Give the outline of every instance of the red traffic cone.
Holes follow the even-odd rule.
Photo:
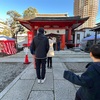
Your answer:
[[[28,55],[25,56],[25,60],[24,64],[29,64]]]

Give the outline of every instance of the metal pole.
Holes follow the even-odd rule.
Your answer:
[[[96,44],[97,40],[97,30],[95,33],[95,40],[94,44]]]
[[[19,32],[16,32],[16,49],[18,49],[17,38],[17,33]]]

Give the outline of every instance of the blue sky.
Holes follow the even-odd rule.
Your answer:
[[[25,10],[29,7],[32,7],[37,9],[38,11],[38,13],[68,13],[69,16],[73,16],[73,10],[74,4],[74,0],[8,0],[10,1],[6,0],[0,0],[0,19],[7,20],[5,19],[10,17],[6,15],[7,11],[14,10],[18,12],[18,13],[22,15],[22,14],[24,11]],[[96,22],[100,22],[100,5],[99,8],[98,14],[96,20],[97,18]]]

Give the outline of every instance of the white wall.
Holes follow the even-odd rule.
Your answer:
[[[45,34],[55,33],[56,34],[65,34],[65,29],[45,29],[46,33]],[[59,31],[59,33],[56,32]]]
[[[88,35],[86,34],[95,35],[95,32],[93,31],[90,30],[92,29],[83,29],[84,32],[85,30],[85,37]]]
[[[27,44],[28,43],[28,39],[26,38],[28,38],[27,34],[18,34],[17,37],[17,42],[21,42],[27,40]]]
[[[74,43],[76,44],[81,42],[83,38],[87,37],[87,34],[94,35],[95,35],[95,32],[89,30],[92,30],[90,29],[84,29],[81,31],[76,31],[75,34],[75,39]],[[80,39],[78,41],[77,37],[77,34],[80,34]]]
[[[77,44],[81,42],[81,41],[84,37],[84,32],[82,31],[76,31],[75,34],[75,39],[74,43]],[[77,35],[80,34],[80,39],[77,39]]]

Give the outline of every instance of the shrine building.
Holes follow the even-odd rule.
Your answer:
[[[89,17],[83,18],[79,17],[81,16],[76,16],[68,17],[67,14],[35,14],[37,15],[33,18],[23,19],[17,19],[17,21],[19,21],[21,25],[23,25],[25,27],[29,30],[28,33],[28,45],[29,47],[32,40],[37,33],[37,31],[39,27],[43,27],[45,31],[45,33],[44,34],[48,36],[51,35],[51,36],[57,38],[55,39],[60,38],[61,43],[61,47],[62,51],[70,42],[70,41],[74,41],[75,36],[74,29],[78,28],[81,25],[86,21],[87,21]]]

